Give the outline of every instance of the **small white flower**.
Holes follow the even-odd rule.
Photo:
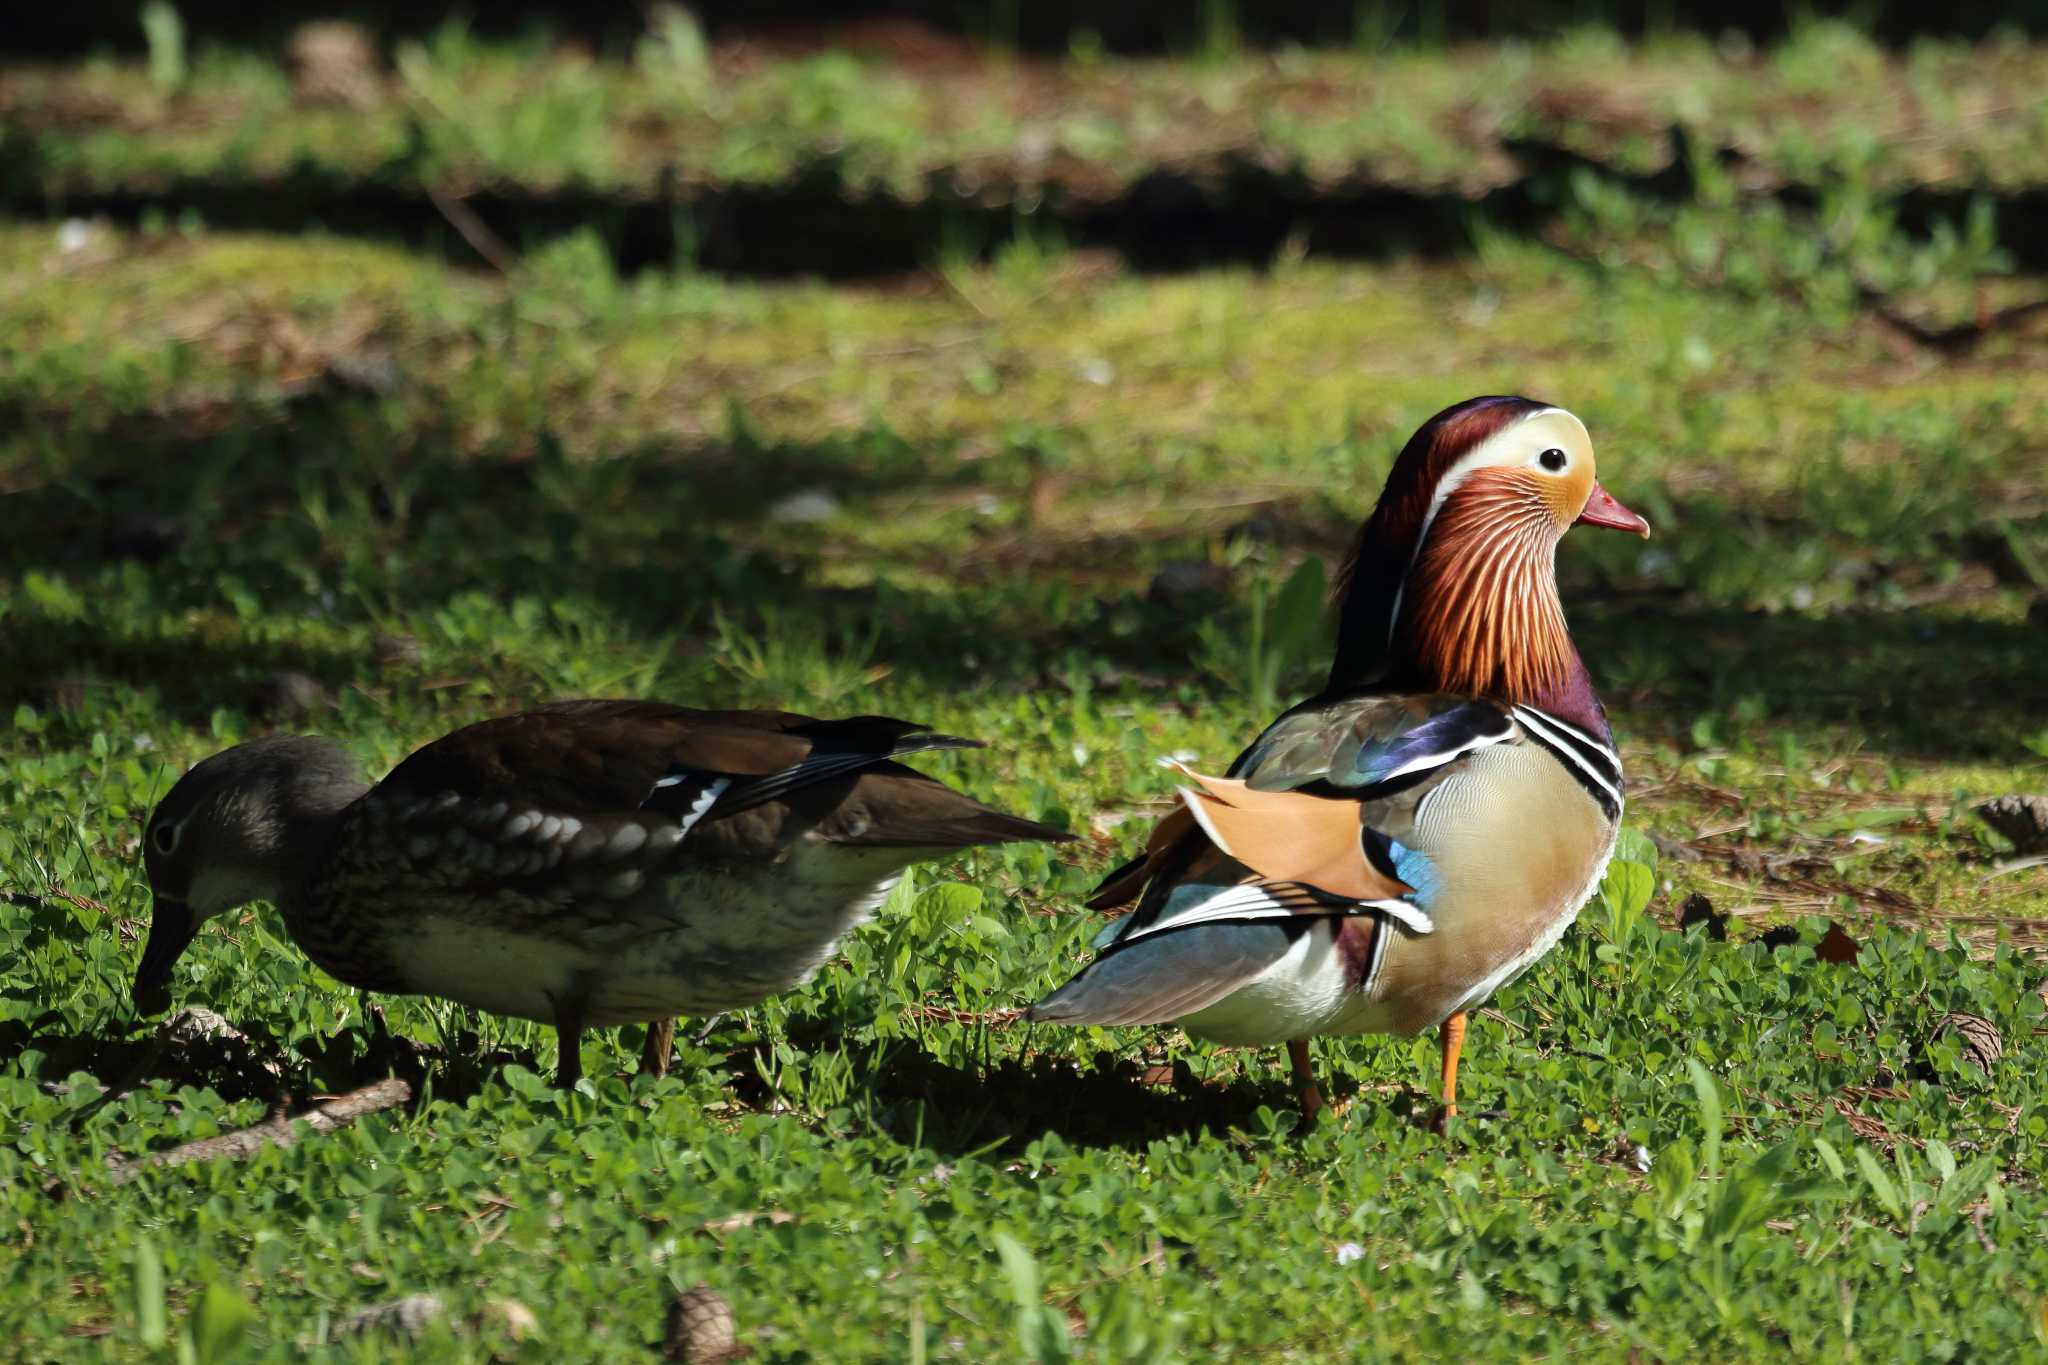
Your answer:
[[[1351,1264],[1364,1259],[1366,1252],[1364,1246],[1355,1242],[1346,1242],[1337,1246],[1334,1253],[1337,1264],[1341,1266]]]
[[[92,225],[84,219],[72,218],[64,221],[57,231],[57,243],[59,251],[64,254],[74,254],[83,250],[90,244],[93,233]]]
[[[1090,755],[1090,751],[1084,744],[1077,742],[1070,747],[1074,763],[1078,766],[1085,766]]]

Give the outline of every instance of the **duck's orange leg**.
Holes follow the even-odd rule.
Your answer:
[[[1304,1039],[1290,1040],[1287,1046],[1303,1119],[1312,1123],[1325,1104],[1315,1078],[1308,1040]]]
[[[1457,1114],[1456,1087],[1457,1071],[1467,1024],[1467,1015],[1461,1011],[1446,1018],[1440,1027],[1440,1043],[1442,1051],[1441,1085],[1443,1105],[1442,1119],[1446,1120]]]

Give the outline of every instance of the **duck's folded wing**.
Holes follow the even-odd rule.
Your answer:
[[[1358,903],[1396,901],[1414,890],[1374,857],[1384,846],[1365,823],[1358,801],[1288,792],[1259,791],[1236,779],[1206,777],[1183,770],[1191,782],[1180,791],[1184,806],[1218,852],[1250,869],[1263,883],[1308,885],[1332,899]]]
[[[691,820],[728,817],[786,797],[796,791],[924,750],[980,747],[974,740],[944,735],[912,722],[874,715],[827,721],[781,711],[709,711],[638,700],[585,700],[559,703],[465,727],[413,753],[381,786],[431,795],[450,791],[477,801],[509,796],[560,814],[603,815],[643,809]]]
[[[1136,908],[1119,926],[1115,942],[1236,913],[1238,901],[1206,897],[1194,904],[1174,893],[1182,884],[1216,880],[1204,871],[1212,851],[1226,854],[1244,874],[1221,879],[1306,887],[1317,893],[1317,905],[1284,896],[1273,899],[1287,913],[1357,913],[1380,908],[1416,932],[1429,932],[1430,922],[1401,872],[1422,864],[1388,837],[1381,825],[1401,823],[1391,805],[1409,807],[1463,756],[1514,737],[1514,720],[1492,703],[1451,695],[1357,695],[1315,700],[1283,715],[1240,756],[1223,779],[1187,773],[1180,806],[1155,827],[1144,853],[1110,873],[1088,903],[1096,909]]]
[[[1109,1027],[1167,1023],[1213,1005],[1267,971],[1285,955],[1302,926],[1279,923],[1218,923],[1192,926],[1103,955],[1066,984],[1026,1012],[1032,1021]]]
[[[337,853],[349,858],[353,846],[408,862],[432,883],[477,888],[512,882],[530,897],[561,903],[592,895],[622,898],[635,894],[688,841],[689,851],[715,861],[771,860],[804,834],[847,845],[942,849],[1013,840],[1066,838],[1063,831],[996,811],[896,762],[896,756],[931,749],[975,747],[975,743],[881,716],[827,722],[785,712],[711,712],[638,701],[568,702],[467,727],[417,751],[379,785],[344,829]]]
[[[1239,783],[1189,773],[1180,810],[1161,823],[1148,856],[1153,866],[1131,912],[1104,930],[1094,943],[1101,955],[1089,973],[1136,948],[1216,926],[1271,925],[1296,934],[1316,919],[1367,915],[1395,922],[1414,933],[1431,933],[1435,925],[1391,867],[1388,841],[1361,823],[1358,802],[1294,793],[1251,793]],[[1242,944],[1261,943],[1278,953],[1270,936],[1235,937],[1204,934],[1201,979],[1225,995],[1248,977],[1231,977],[1238,968],[1255,975],[1272,956],[1252,962]],[[1179,972],[1179,952],[1162,955],[1149,949],[1140,955],[1153,971]],[[1098,979],[1123,980],[1128,967]]]
[[[1170,871],[1172,867],[1198,851],[1200,844],[1187,842],[1187,836],[1199,831],[1193,815],[1183,804],[1159,820],[1148,837],[1145,850],[1109,873],[1095,888],[1086,904],[1091,908],[1105,910],[1127,906],[1137,899],[1151,880]]]
[[[1234,763],[1227,774],[1260,791],[1290,791],[1321,786],[1365,797],[1379,789],[1410,781],[1446,767],[1474,751],[1512,739],[1516,723],[1506,710],[1487,701],[1449,694],[1361,694],[1308,702],[1277,719]]]

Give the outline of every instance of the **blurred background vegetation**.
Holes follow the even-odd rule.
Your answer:
[[[704,0],[690,8],[714,39],[772,29],[836,27],[878,18],[1003,49],[1050,55],[1097,47],[1117,53],[1186,55],[1222,40],[1250,47],[1433,44],[1542,36],[1563,27],[1599,28],[1632,39],[1692,32],[1771,42],[1816,19],[1839,18],[1886,44],[1928,35],[1978,39],[2000,30],[2038,35],[2048,24],[2048,9],[2036,0],[1964,0],[1934,8],[1904,0],[1857,0],[1844,4],[1789,4],[1781,0],[1743,0],[1714,4],[1691,0],[1530,0],[1352,0],[1351,4],[1292,0],[1243,5],[1225,0],[1147,0],[1107,6],[1068,0],[901,0],[850,4],[819,0]],[[465,19],[483,35],[501,38],[537,28],[600,48],[630,47],[644,27],[650,0],[596,0],[586,5],[546,0],[513,0],[475,10]],[[132,6],[122,0],[83,0],[21,13],[13,34],[20,51],[44,55],[75,54],[98,48],[137,49]],[[190,0],[180,11],[195,28],[245,46],[280,41],[304,16],[245,0]],[[443,22],[447,7],[360,0],[323,5],[323,17],[346,20],[391,38],[422,36]]]

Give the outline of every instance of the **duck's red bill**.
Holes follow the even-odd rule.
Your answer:
[[[1645,518],[1627,508],[1596,482],[1576,524],[1582,524],[1628,531],[1647,538],[1652,528]]]

